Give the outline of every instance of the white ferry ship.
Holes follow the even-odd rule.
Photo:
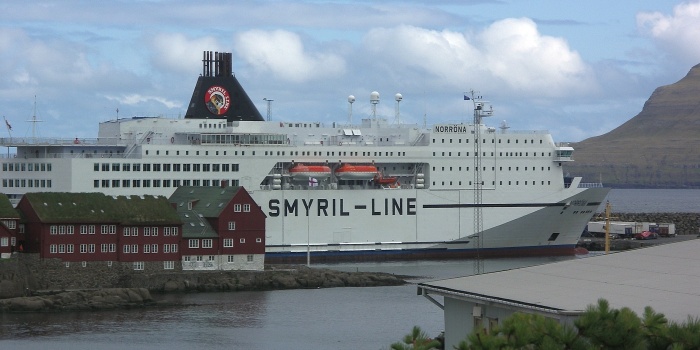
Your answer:
[[[555,142],[546,131],[516,131],[487,127],[480,118],[492,115],[489,103],[473,96],[474,120],[467,124],[436,124],[429,128],[411,124],[390,123],[374,114],[357,125],[337,123],[265,121],[231,71],[231,53],[204,52],[203,68],[184,119],[134,117],[101,122],[97,139],[67,139],[5,138],[0,141],[8,149],[2,160],[1,191],[17,202],[25,192],[44,191],[67,192],[102,192],[109,195],[147,194],[170,196],[178,186],[244,186],[267,214],[266,248],[268,261],[304,260],[309,251],[314,260],[420,258],[522,255],[551,255],[572,254],[583,229],[607,194],[608,189],[580,187],[580,178],[565,179],[561,165],[572,160],[573,148]],[[375,91],[370,97],[373,108],[380,97]]]

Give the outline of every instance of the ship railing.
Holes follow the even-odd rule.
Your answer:
[[[48,138],[26,137],[13,137],[11,138],[0,138],[0,145],[8,147],[25,146],[36,146],[77,145],[100,145],[104,144],[105,139],[101,138]]]

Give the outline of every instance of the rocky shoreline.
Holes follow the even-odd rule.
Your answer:
[[[395,286],[407,283],[404,276],[398,276],[386,273],[344,272],[327,269],[310,268],[305,266],[268,266],[265,271],[219,271],[187,273],[152,274],[133,277],[128,281],[123,282],[130,287],[69,290],[26,290],[24,296],[0,299],[0,313],[23,312],[52,312],[105,310],[164,306],[169,305],[155,300],[154,294],[208,292],[257,291],[292,289],[307,289],[345,287]]]

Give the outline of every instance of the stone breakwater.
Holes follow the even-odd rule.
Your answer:
[[[109,288],[97,290],[64,291],[51,294],[23,297],[19,297],[4,299],[0,299],[0,312],[47,312],[101,310],[132,308],[151,306],[158,304],[151,296],[148,290],[143,288]]]
[[[154,293],[193,292],[242,291],[256,291],[290,289],[332,288],[337,287],[363,287],[403,285],[407,282],[400,276],[385,273],[349,272],[344,272],[326,269],[309,268],[305,266],[286,266],[278,268],[272,267],[264,271],[227,271],[195,272],[149,275],[132,275],[128,284],[143,287]]]
[[[23,276],[10,270],[0,274],[0,312],[47,312],[97,310],[144,307],[165,305],[154,300],[152,294],[204,292],[262,291],[269,290],[350,287],[392,286],[405,284],[403,277],[385,273],[353,272],[344,272],[328,269],[312,268],[301,266],[283,265],[285,266],[268,266],[265,271],[211,271],[134,273],[122,274],[116,287],[102,286],[93,283],[90,288],[65,288],[64,284],[48,282],[26,282],[37,278],[37,276]],[[29,288],[33,284],[47,289]],[[87,273],[84,278],[90,278]]]

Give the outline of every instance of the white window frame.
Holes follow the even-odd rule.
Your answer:
[[[55,244],[51,244],[50,247],[50,253],[52,254],[56,254],[57,252],[57,245]]]
[[[242,210],[242,205],[240,204],[234,204],[234,212],[241,212]]]
[[[228,248],[234,247],[233,238],[224,238],[223,241],[223,247]]]
[[[244,204],[243,207],[243,212],[250,212],[251,210],[251,205],[249,204]]]
[[[213,240],[211,239],[202,239],[202,248],[212,248],[213,246]]]
[[[189,239],[188,242],[188,248],[199,248],[199,239]]]
[[[134,270],[144,270],[144,262],[140,261],[141,262],[133,262],[133,264],[132,265]]]
[[[234,221],[229,221],[228,224],[228,230],[231,231],[235,230],[236,228],[236,222]]]
[[[87,253],[87,244],[80,244],[80,253]]]

